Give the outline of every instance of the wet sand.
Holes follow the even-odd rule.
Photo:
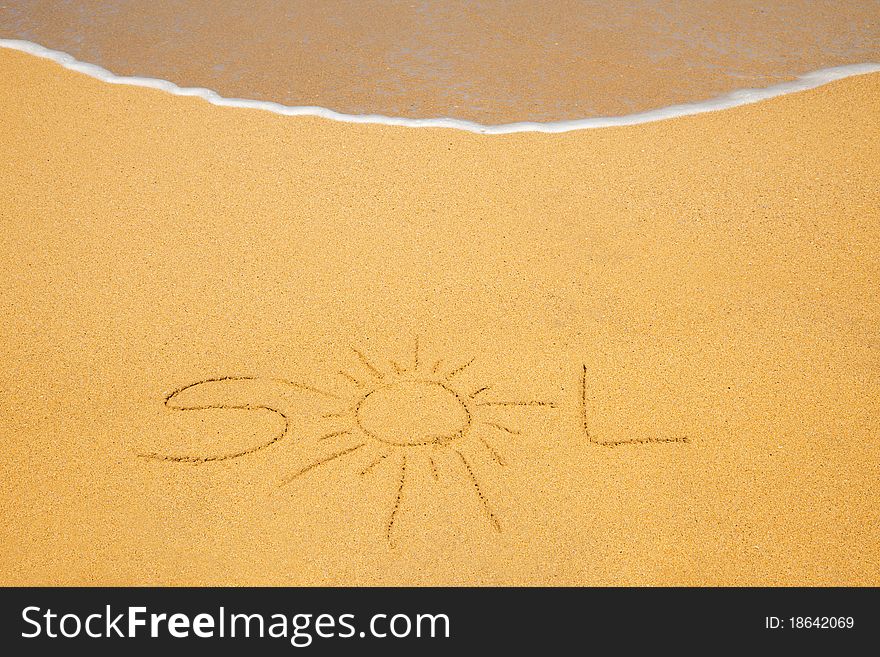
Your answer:
[[[880,254],[880,75],[861,76],[741,108],[637,126],[547,135],[480,136],[459,131],[360,125],[229,108],[146,89],[106,84],[23,53],[1,50],[0,120],[7,156],[0,177],[0,395],[2,584],[796,584],[809,585],[880,584],[878,541]],[[423,445],[390,444],[442,432],[452,438]],[[428,382],[414,393],[408,379]]]
[[[222,96],[274,101],[289,105],[317,105],[348,114],[380,114],[415,118],[452,117],[490,125],[526,120],[551,121],[620,115],[713,98],[737,89],[770,86],[814,70],[855,63],[880,62],[880,4],[876,2],[755,1],[615,2],[353,2],[346,0],[319,2],[150,2],[78,0],[62,4],[40,0],[33,2],[6,2],[0,9],[0,38],[28,39],[121,74],[168,79],[181,86],[208,87]]]

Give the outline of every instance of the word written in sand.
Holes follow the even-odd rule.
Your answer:
[[[501,444],[522,435],[522,430],[510,422],[521,412],[539,412],[557,409],[557,403],[548,400],[495,398],[488,384],[468,387],[459,383],[461,374],[473,363],[474,359],[446,366],[443,360],[425,360],[417,338],[407,363],[389,361],[386,368],[368,358],[362,351],[352,348],[354,368],[338,372],[349,393],[335,394],[312,386],[283,379],[264,379],[253,377],[224,377],[208,379],[179,388],[165,398],[165,407],[177,411],[201,411],[212,409],[269,411],[282,419],[283,425],[271,439],[242,450],[207,455],[139,454],[140,458],[177,463],[201,464],[238,458],[269,448],[287,436],[294,411],[281,402],[270,403],[260,399],[260,387],[267,383],[314,397],[326,405],[321,418],[327,427],[315,440],[326,448],[323,456],[283,478],[278,486],[286,486],[318,468],[350,457],[358,460],[357,472],[360,477],[377,476],[389,490],[391,499],[384,525],[384,537],[393,547],[413,470],[421,467],[436,482],[449,475],[473,492],[475,504],[493,530],[500,532],[502,526],[477,472],[507,467]],[[583,367],[579,402],[583,433],[590,444],[608,448],[659,443],[689,443],[687,438],[656,439],[598,440],[588,426],[587,368]],[[211,401],[186,401],[190,396]]]

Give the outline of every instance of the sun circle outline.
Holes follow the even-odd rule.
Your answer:
[[[453,441],[464,437],[471,427],[473,422],[471,410],[461,394],[444,382],[430,379],[401,379],[379,386],[371,390],[360,399],[354,409],[354,417],[357,427],[368,437],[383,443],[399,447],[412,447],[447,444]],[[361,421],[360,414],[361,408],[368,398],[379,391],[397,386],[403,383],[408,383],[430,385],[436,386],[448,393],[459,403],[465,413],[465,422],[458,430],[451,434],[435,437],[429,440],[416,442],[403,442],[389,439],[378,435],[366,428]]]

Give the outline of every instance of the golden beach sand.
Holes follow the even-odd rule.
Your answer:
[[[237,584],[806,585],[879,584],[880,342],[880,75],[861,76],[737,109],[636,126],[546,135],[483,136],[451,130],[358,125],[212,106],[199,99],[101,82],[22,53],[2,49],[0,96],[3,167],[0,176],[0,396],[1,584]],[[285,437],[241,457],[192,464],[137,455],[229,455],[272,440],[284,427]],[[228,376],[259,378],[200,385],[172,397],[170,405],[252,407],[181,412],[165,407],[164,398],[192,383]],[[399,447],[388,443],[452,426],[461,435],[425,446]],[[407,376],[424,382],[418,394],[403,395]]]

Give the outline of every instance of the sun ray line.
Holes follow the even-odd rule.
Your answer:
[[[350,454],[364,447],[367,443],[361,443],[353,447],[340,451],[314,462],[292,474],[282,479],[278,486],[279,487],[285,486],[297,478],[318,467],[326,464],[334,460]]]
[[[594,443],[596,442],[590,433],[588,420],[587,405],[587,368],[586,364],[583,364],[581,383],[581,397],[580,401],[583,430],[589,442]]]
[[[487,385],[480,388],[469,394],[468,396],[471,400],[475,398],[484,392],[490,389],[492,387]]]
[[[322,418],[326,419],[333,418],[342,418],[350,416],[354,411],[354,407],[340,411],[322,414]]]
[[[296,382],[281,378],[270,378],[269,381],[292,387],[298,389],[303,390],[338,400],[342,398],[337,395],[311,385]]]
[[[339,436],[352,434],[350,429],[346,429],[344,430],[334,431],[325,434],[321,436],[320,440],[324,440]]]
[[[391,360],[390,364],[395,371],[398,375],[405,373],[407,370],[395,361]]]
[[[444,360],[440,359],[435,362],[435,363],[432,368],[431,372],[434,374],[438,373],[440,368],[443,361]]]
[[[506,462],[490,444],[490,443],[481,436],[478,437],[478,438],[499,466],[506,466]]]
[[[494,529],[499,532],[501,531],[500,523],[490,507],[487,499],[482,490],[470,464],[462,453],[456,448],[451,450],[456,453],[464,466],[477,493],[479,499],[484,510]]]
[[[509,406],[514,407],[518,406],[525,407],[541,407],[556,408],[556,402],[540,401],[487,401],[485,402],[478,402],[476,406]]]
[[[392,534],[400,507],[406,478],[406,469],[407,463],[406,452],[402,457],[401,471],[398,489],[388,522],[386,528],[386,538],[393,547]]]
[[[355,377],[346,371],[340,370],[338,373],[354,384],[358,387],[362,387],[363,383]]]
[[[433,457],[429,457],[431,468],[432,474],[434,481],[439,481],[439,475],[437,467]]]
[[[476,357],[472,357],[469,361],[446,374],[444,378],[445,380],[449,380],[456,376],[463,371],[468,367],[475,361]]]
[[[610,448],[633,445],[678,443],[691,444],[691,439],[685,435],[681,437],[665,438],[626,439],[622,440],[594,443],[600,446]]]
[[[414,361],[414,370],[418,370],[420,362],[419,345],[419,337],[417,334],[415,338]]]
[[[372,462],[367,466],[360,472],[360,476],[364,476],[371,472],[371,471],[389,456],[389,453],[385,452],[385,453],[380,454],[378,458]]]
[[[384,379],[384,373],[377,369],[361,351],[352,346],[351,348],[365,368],[378,380]]]
[[[508,433],[512,435],[520,435],[523,433],[521,431],[512,429],[501,424],[495,422],[487,421],[481,423],[504,432]]]

